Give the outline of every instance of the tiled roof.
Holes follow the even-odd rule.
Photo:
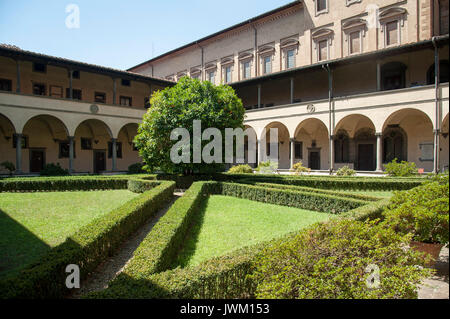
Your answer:
[[[120,77],[149,82],[150,81],[168,85],[173,84],[175,82],[156,77],[152,77],[140,74],[134,72],[121,70],[103,66],[72,60],[60,57],[57,57],[35,52],[24,50],[14,45],[6,44],[0,44],[0,56],[8,56],[14,58],[20,58],[28,60],[44,60],[51,64],[66,67],[70,67],[77,70],[82,70],[106,74],[112,76]]]

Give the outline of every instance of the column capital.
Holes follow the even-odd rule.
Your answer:
[[[377,137],[382,137],[383,134],[380,132],[376,132],[375,135]]]
[[[118,138],[113,138],[115,137],[111,138],[112,143],[113,142],[117,142]]]
[[[69,141],[70,140],[74,140],[75,138],[75,136],[68,136]]]
[[[291,143],[296,142],[296,141],[295,137],[291,137],[289,140]]]
[[[439,129],[434,129],[433,132],[436,136],[437,135],[439,134],[441,130]]]

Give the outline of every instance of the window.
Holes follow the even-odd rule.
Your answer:
[[[386,46],[394,45],[399,43],[399,35],[398,20],[386,23],[386,28],[385,26],[386,31],[385,38]]]
[[[35,83],[33,83],[33,94],[36,95],[46,95],[46,88],[45,84]]]
[[[449,72],[449,61],[447,60],[442,60],[441,59],[440,64],[439,77],[440,75],[439,83],[445,83],[449,82],[449,77],[450,79]],[[430,85],[435,83],[435,64],[434,64],[429,67],[429,68],[427,72],[427,84]]]
[[[132,98],[130,97],[124,96],[120,96],[120,105],[123,106],[132,106]]]
[[[434,143],[432,142],[425,142],[419,144],[419,148],[421,152],[421,155],[419,159],[421,161],[433,161],[434,159]]]
[[[291,49],[286,51],[286,69],[294,68],[295,66],[295,49]]]
[[[21,144],[22,149],[24,149],[28,148],[28,136],[22,135],[22,139]],[[13,142],[12,140],[13,146],[13,148],[16,148],[17,139],[17,135],[15,133],[13,136]]]
[[[117,158],[122,158],[122,143],[120,142],[116,142],[116,152]],[[112,148],[113,144],[112,142],[108,142],[108,158],[112,158]]]
[[[328,40],[323,40],[318,42],[318,60],[320,61],[329,59],[328,58]]]
[[[53,97],[63,98],[63,88],[61,86],[57,86],[51,85],[49,89],[49,95]]]
[[[405,88],[405,73],[406,67],[403,63],[399,62],[391,62],[384,64],[381,68],[381,72],[382,90],[391,90]]]
[[[272,72],[272,69],[271,56],[265,56],[267,57],[263,57],[263,72],[264,74],[268,74]]]
[[[251,66],[250,61],[244,61],[246,62],[242,62],[242,75],[243,79],[249,79],[251,76]]]
[[[70,154],[70,142],[68,141],[62,141],[60,142],[59,143],[59,158],[69,158]],[[75,154],[75,140],[73,143],[74,158],[76,157]]]
[[[302,159],[303,157],[303,143],[301,142],[295,142],[294,146],[295,158],[298,159]]]
[[[33,63],[33,71],[36,72],[42,73],[46,73],[46,66],[47,68],[46,64],[40,63],[35,63],[37,62]]]
[[[81,149],[84,150],[92,150],[92,139],[90,138],[81,138]]]
[[[72,89],[72,98],[75,100],[82,100],[82,90],[80,89]],[[70,98],[70,88],[67,88],[66,91],[66,98]]]
[[[328,0],[315,0],[316,2],[316,14],[318,14],[328,12],[328,8],[327,4]]]
[[[349,48],[350,54],[359,53],[361,52],[361,32],[359,31],[354,31],[356,32],[351,32],[349,35]]]
[[[130,80],[124,79],[121,80],[121,85],[124,86],[129,86],[127,87],[131,86],[131,84]]]
[[[224,79],[225,83],[231,83],[232,79],[232,68],[231,66],[227,66],[226,68],[225,66],[225,77]]]
[[[7,79],[0,79],[0,91],[12,91],[12,81]]]
[[[215,71],[212,71],[208,73],[208,81],[212,83],[213,84],[215,84]]]
[[[95,92],[94,97],[94,101],[97,103],[106,103],[106,94],[102,92]]]
[[[145,97],[144,100],[144,108],[147,109],[151,107],[150,100],[150,98],[149,97]]]

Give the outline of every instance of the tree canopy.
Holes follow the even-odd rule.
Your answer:
[[[193,141],[194,121],[201,121],[201,127],[202,131],[208,128],[217,128],[222,134],[221,146],[223,151],[226,128],[243,128],[244,115],[245,111],[240,100],[230,86],[224,85],[215,86],[208,81],[204,81],[183,77],[176,85],[154,93],[150,101],[151,106],[144,117],[134,141],[140,155],[146,164],[145,168],[150,171],[159,169],[167,173],[181,173],[185,174],[198,173],[210,173],[224,169],[224,152],[219,152],[221,159],[220,163],[214,162],[207,165],[203,160],[199,163],[194,163]],[[178,141],[171,139],[172,132],[179,128],[185,128],[189,133],[190,139],[184,150],[188,149],[190,158],[188,162],[174,163],[171,158],[171,150]],[[210,142],[209,140],[201,140],[201,149]],[[180,155],[183,150],[179,149]]]

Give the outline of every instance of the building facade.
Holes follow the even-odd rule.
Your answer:
[[[16,47],[1,45],[0,53],[0,163],[7,161],[15,165],[17,174],[39,173],[46,164],[57,163],[74,173],[95,173],[127,171],[129,165],[142,161],[132,142],[148,105],[148,98],[151,92],[173,84],[167,81],[132,73],[44,55],[21,50]],[[3,168],[0,173],[8,173]]]
[[[394,159],[411,161],[426,172],[447,170],[449,165],[449,73],[448,0],[305,0],[294,2],[243,22],[123,71],[43,55],[8,46],[0,46],[0,162],[9,161],[16,164],[17,173],[38,173],[45,163],[57,163],[75,173],[125,171],[129,165],[140,161],[132,142],[148,103],[148,96],[154,91],[171,85],[184,76],[232,86],[246,108],[245,125],[256,133],[258,140],[258,162],[267,160],[271,142],[266,129],[278,128],[279,169],[289,169],[298,161],[314,170],[332,171],[346,165],[359,171],[382,172],[384,164]]]
[[[245,124],[254,130],[258,138],[259,162],[267,159],[270,139],[266,134],[268,128],[278,127],[279,168],[288,169],[300,160],[313,170],[334,170],[345,165],[360,171],[383,171],[383,164],[394,159],[412,161],[425,171],[436,171],[448,169],[449,162],[448,121],[448,0],[305,0],[294,2],[189,44],[133,67],[130,71],[175,81],[184,76],[210,81],[215,84],[229,84],[235,89],[247,110]]]

